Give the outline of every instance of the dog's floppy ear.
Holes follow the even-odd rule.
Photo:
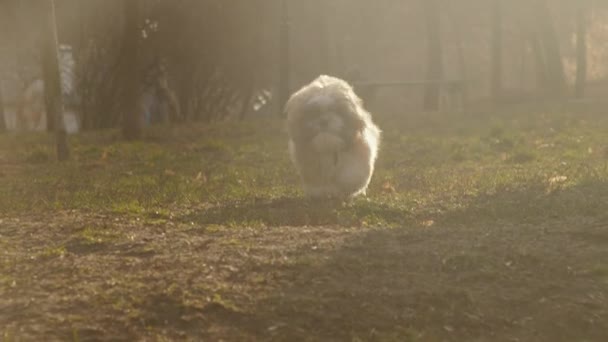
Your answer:
[[[296,123],[299,119],[297,113],[293,112],[297,110],[298,103],[301,101],[298,98],[298,91],[297,93],[292,94],[285,104],[282,110],[285,118],[286,118],[285,124],[288,131],[291,134],[296,133],[292,131]]]
[[[348,109],[351,113],[349,120],[352,128],[357,131],[362,131],[367,125],[366,118],[370,115],[365,110],[363,106],[363,100],[357,96],[351,88],[348,95],[347,100]]]
[[[294,142],[301,143],[307,141],[307,130],[302,126],[304,122],[302,122],[304,114],[301,107],[301,99],[297,98],[294,93],[287,103],[285,107],[285,116],[286,114],[285,127],[288,134]]]
[[[351,123],[349,124],[353,132],[354,130],[355,136],[363,132],[363,131],[367,125],[365,120],[362,116],[358,116],[353,118]]]

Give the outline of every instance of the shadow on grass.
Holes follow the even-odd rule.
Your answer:
[[[127,300],[140,314],[117,328],[107,329],[116,333],[132,331],[134,336],[160,331],[170,339],[312,341],[486,341],[490,340],[605,341],[608,336],[608,269],[604,264],[608,257],[608,225],[603,222],[608,212],[608,182],[591,180],[571,186],[549,187],[545,184],[529,184],[473,198],[461,209],[437,214],[432,225],[417,224],[412,212],[399,207],[362,200],[347,204],[289,198],[233,203],[183,216],[180,220],[206,225],[264,225],[270,228],[251,234],[228,230],[223,234],[205,236],[205,241],[197,241],[190,230],[179,233],[194,247],[148,254],[131,262],[130,270],[155,271],[144,275],[146,284],[152,284],[139,300]],[[143,246],[129,244],[107,249],[123,259],[131,253],[144,252]],[[77,254],[93,253],[79,240],[67,248]],[[236,247],[221,243],[233,238],[242,242]],[[81,339],[99,336],[82,332]],[[199,246],[205,246],[204,255],[198,254]],[[196,287],[193,282],[207,283],[205,287]],[[172,240],[163,247],[174,248]]]
[[[380,204],[365,200],[360,200],[350,203],[346,203],[336,200],[315,200],[299,198],[278,198],[269,200],[254,200],[250,202],[238,202],[213,208],[182,217],[183,221],[204,224],[247,226],[329,226],[340,225],[345,226],[378,225],[399,226],[411,221],[410,211],[384,204]]]
[[[542,223],[555,218],[566,218],[579,216],[599,219],[608,221],[608,182],[600,179],[586,179],[572,185],[564,181],[563,183],[539,182],[525,184],[502,189],[493,193],[480,195],[471,201],[464,209],[452,211],[443,216],[440,220],[446,223],[490,221],[503,221],[515,223]]]
[[[158,294],[147,297],[142,307],[143,316],[138,318],[145,321],[147,326],[162,327],[168,331],[175,330],[196,332],[193,334],[189,334],[190,338],[196,336],[197,339],[208,339],[207,331],[211,324],[218,325],[218,324],[227,325],[232,324],[242,326],[253,324],[251,320],[244,314],[217,303],[213,302],[201,307],[194,304],[185,302],[180,298],[166,294]],[[175,336],[175,338],[182,338],[185,336]]]
[[[572,340],[605,341],[608,337],[608,271],[601,261],[608,258],[608,240],[590,238],[606,232],[608,224],[602,222],[608,210],[608,183],[600,181],[588,181],[575,186],[547,191],[546,187],[533,185],[515,190],[506,190],[474,199],[467,208],[442,215],[431,228],[408,224],[407,215],[380,207],[375,215],[388,215],[387,221],[402,221],[401,229],[372,229],[348,239],[336,249],[302,254],[294,264],[280,269],[281,285],[271,295],[258,303],[250,318],[257,325],[254,334],[269,340],[371,340],[387,341],[444,340],[535,340],[568,341]],[[211,222],[218,222],[234,211],[237,219],[257,219],[274,224],[302,225],[305,209],[295,200],[248,205],[245,209],[230,208],[201,215]],[[333,214],[315,212],[316,223],[336,222]],[[267,264],[264,273],[278,272],[276,264]],[[595,232],[588,238],[576,234]],[[328,210],[323,204],[314,209]],[[605,272],[597,272],[598,267],[604,267]]]

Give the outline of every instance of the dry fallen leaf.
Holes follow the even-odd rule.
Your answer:
[[[207,177],[205,173],[199,172],[195,178],[194,179],[196,182],[205,183],[207,182]]]
[[[567,182],[568,177],[564,176],[556,176],[549,179],[550,186],[551,185],[556,185],[554,184],[564,183],[566,180]]]
[[[395,193],[396,191],[395,187],[390,183],[391,182],[387,180],[383,183],[382,187],[382,191],[386,193]]]
[[[435,222],[433,221],[435,220],[426,220],[420,223],[425,227],[429,227],[433,226]]]

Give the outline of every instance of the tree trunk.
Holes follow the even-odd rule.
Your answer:
[[[586,15],[587,9],[585,3],[581,0],[577,10],[577,33],[576,37],[577,45],[577,64],[576,73],[575,92],[575,96],[578,100],[585,96],[585,90],[587,79],[587,26]]]
[[[246,83],[243,89],[242,105],[239,116],[239,120],[244,120],[249,113],[251,108],[253,104],[253,100],[255,93],[255,84],[253,72],[249,71],[246,79]]]
[[[4,104],[2,91],[1,84],[0,85],[0,133],[4,132],[7,130],[5,118]]]
[[[284,116],[284,107],[289,98],[290,94],[290,44],[289,5],[288,7],[289,0],[280,0],[281,4],[281,15],[279,51],[279,87],[278,106],[280,115]]]
[[[530,32],[529,41],[532,52],[534,59],[536,74],[536,80],[538,88],[546,88],[548,76],[547,75],[547,69],[545,59],[541,42],[539,36],[535,31]]]
[[[46,91],[48,84],[53,84],[54,80],[53,59],[56,59],[58,64],[58,58],[54,58],[48,54],[52,55],[54,50],[46,46],[48,43],[48,30],[43,39],[45,40],[42,44],[41,58],[42,60],[42,79],[45,87],[44,97],[44,101],[46,113],[46,126],[47,132],[54,132],[56,128],[56,121],[55,116],[60,114],[55,112],[55,106],[53,96],[54,96],[53,91]],[[41,0],[45,2],[50,0]],[[46,31],[48,27],[49,26],[45,26]],[[61,95],[61,88],[60,93]]]
[[[123,53],[124,51],[122,67],[124,68],[123,77],[125,88],[125,104],[123,114],[123,135],[125,139],[130,140],[140,139],[142,137],[143,125],[143,116],[140,106],[140,75],[138,62],[140,30],[139,25],[139,5],[138,0],[123,0],[125,17],[125,27]]]
[[[499,102],[502,96],[503,68],[503,32],[502,34],[503,23],[502,0],[492,0],[492,31],[491,54],[492,65],[491,82],[491,95],[494,102]]]
[[[439,110],[440,104],[440,94],[441,86],[439,82],[443,79],[443,64],[442,59],[443,51],[441,37],[441,17],[437,0],[422,0],[423,2],[427,36],[427,72],[426,77],[429,83],[426,87],[425,91],[423,107],[425,111],[434,111]]]
[[[78,69],[80,73],[76,75],[79,79],[79,86],[81,95],[80,108],[80,129],[84,131],[93,129],[94,125],[93,120],[89,97],[91,96],[91,85],[89,80],[86,86],[83,86],[86,72],[79,68]],[[85,10],[87,5],[84,1],[78,1],[78,13],[80,17],[78,29],[79,30],[77,48],[76,50],[78,54],[82,54],[87,48],[88,24]]]
[[[319,44],[320,66],[319,74],[333,75],[330,50],[330,29],[329,24],[331,12],[330,11],[331,4],[324,0],[317,1],[317,5],[320,10],[318,14],[319,16]]]
[[[58,44],[54,0],[45,0],[40,2],[43,7],[42,15],[44,19],[42,45],[42,67],[44,75],[44,84],[47,118],[47,122],[52,124],[55,130],[56,138],[57,157],[59,161],[66,161],[69,157],[69,150],[63,115],[63,106],[60,75],[58,55]]]
[[[554,25],[551,13],[546,0],[536,0],[534,3],[534,10],[536,15],[534,19],[537,25],[539,42],[542,48],[544,60],[546,81],[546,89],[551,95],[556,96],[562,95],[566,84],[562,56],[560,51],[559,40]]]
[[[463,82],[462,87],[462,106],[464,107],[467,105],[469,96],[469,75],[467,61],[463,42],[462,19],[457,17],[454,8],[454,1],[449,1],[448,3],[449,7],[448,7],[452,21],[452,26],[456,48],[457,50],[458,66],[460,74],[460,78]]]

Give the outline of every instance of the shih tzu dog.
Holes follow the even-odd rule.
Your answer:
[[[289,137],[289,150],[291,158],[300,175],[306,194],[311,197],[336,197],[351,198],[365,193],[373,173],[380,141],[380,130],[372,121],[370,113],[363,108],[362,100],[356,95],[352,87],[346,82],[340,79],[328,76],[321,76],[293,94],[286,105],[287,121],[287,129]]]

